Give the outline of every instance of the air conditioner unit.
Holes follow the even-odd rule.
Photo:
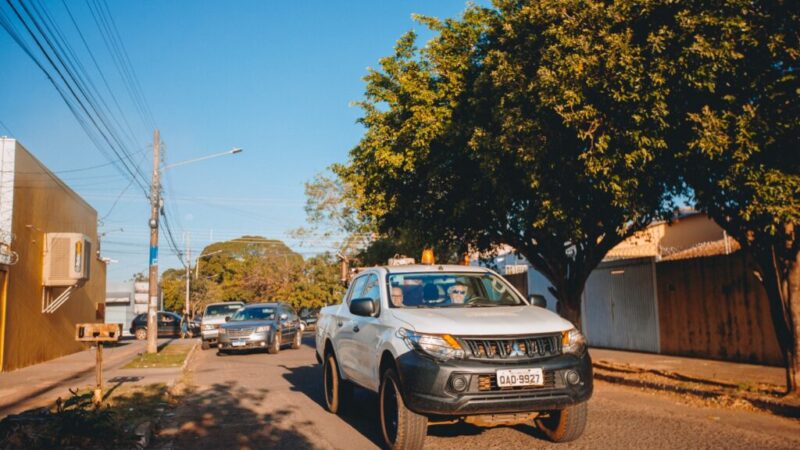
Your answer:
[[[43,286],[72,286],[89,279],[92,253],[92,243],[88,237],[79,233],[46,233],[45,240],[43,271]]]

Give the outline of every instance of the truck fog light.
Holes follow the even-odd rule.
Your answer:
[[[580,383],[581,379],[580,375],[575,371],[573,370],[568,370],[565,375],[565,378],[568,384],[572,385],[576,385]]]
[[[467,387],[468,383],[466,378],[462,375],[455,375],[451,380],[451,386],[455,391],[460,392],[464,391]]]
[[[264,342],[263,340],[261,343],[260,341],[260,346],[264,347],[266,344],[265,340]]]

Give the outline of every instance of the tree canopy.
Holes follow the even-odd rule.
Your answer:
[[[618,23],[625,18],[592,2],[543,1],[539,2],[497,1],[495,9],[470,6],[460,19],[417,18],[437,34],[424,48],[416,47],[416,35],[410,31],[399,40],[393,55],[380,60],[380,69],[369,72],[363,108],[364,137],[351,152],[350,164],[337,171],[354,189],[357,208],[382,231],[412,230],[432,245],[445,243],[472,250],[489,251],[503,244],[511,245],[552,282],[561,312],[580,327],[580,300],[584,282],[608,250],[630,234],[672,209],[663,138],[658,135],[665,112],[663,93],[656,92],[643,96],[635,88],[638,83],[658,84],[647,79],[649,68]]]
[[[194,278],[194,270],[190,271],[192,303],[194,311],[200,311],[205,304],[223,301],[243,301],[247,303],[277,301],[285,301],[299,309],[305,307],[316,308],[339,301],[343,292],[339,277],[338,267],[329,255],[323,254],[304,260],[301,255],[293,251],[281,241],[268,239],[258,236],[245,236],[232,240],[210,244],[204,248],[199,259],[198,277]],[[183,310],[185,302],[185,270],[171,269],[163,273],[161,283],[166,309]]]

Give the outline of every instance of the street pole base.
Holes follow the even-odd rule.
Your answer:
[[[94,388],[92,400],[93,402],[96,406],[100,406],[101,405],[103,400],[103,396],[102,389],[100,388],[96,388],[95,390]]]

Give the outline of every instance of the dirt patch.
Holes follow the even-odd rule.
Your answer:
[[[637,387],[644,389],[670,393],[688,403],[748,410],[760,410],[787,417],[800,418],[800,401],[794,398],[783,396],[781,387],[767,384],[752,384],[740,385],[685,376],[677,373],[639,368],[601,361],[593,364],[595,378],[603,381]]]

